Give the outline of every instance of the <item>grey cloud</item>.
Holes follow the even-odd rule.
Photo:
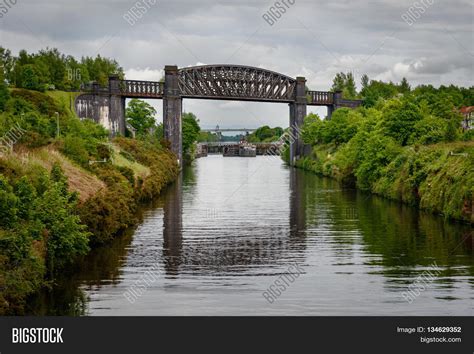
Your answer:
[[[414,85],[422,83],[472,85],[473,6],[471,0],[435,1],[412,27],[403,22],[401,15],[413,4],[413,0],[386,0],[376,1],[352,0],[310,1],[299,0],[271,27],[262,19],[262,15],[274,2],[265,0],[195,0],[160,0],[132,27],[122,17],[138,0],[84,0],[19,0],[17,5],[0,22],[0,44],[17,52],[23,48],[34,51],[46,46],[57,47],[63,52],[77,56],[99,54],[116,58],[126,70],[134,69],[136,74],[157,73],[167,64],[175,64],[181,67],[204,63],[231,63],[264,67],[292,76],[305,75],[311,89],[328,89],[335,74],[339,71],[353,71],[358,81],[364,72],[370,77],[399,80],[403,74]],[[242,124],[249,127],[262,124],[247,110],[268,123],[287,121],[287,106],[245,105],[225,106],[228,125]],[[186,107],[199,113],[204,126],[212,126],[223,121],[223,108],[216,102],[189,101]]]

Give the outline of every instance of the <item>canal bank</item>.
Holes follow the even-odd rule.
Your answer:
[[[69,243],[70,259],[56,251],[55,263],[51,263],[51,247],[59,247],[62,241],[56,239],[53,245],[47,237],[49,234],[44,231],[45,239],[38,238],[30,244],[33,249],[32,262],[26,263],[17,261],[19,266],[11,269],[8,265],[2,269],[0,282],[2,286],[0,293],[1,302],[0,313],[7,314],[23,314],[29,298],[43,288],[52,286],[64,274],[69,274],[84,255],[101,246],[107,246],[140,221],[140,211],[143,205],[160,195],[164,188],[175,180],[179,172],[174,155],[167,151],[136,140],[120,138],[113,140],[109,161],[99,161],[87,170],[80,167],[52,147],[31,151],[23,151],[0,159],[0,168],[11,168],[9,172],[27,176],[40,166],[53,177],[55,173],[59,173],[67,191],[67,198],[76,201],[67,205],[61,205],[49,195],[48,199],[53,204],[43,211],[51,213],[57,218],[66,213],[71,214],[62,221],[64,226],[56,225],[56,221],[52,221],[52,226],[62,231],[66,237],[70,236]],[[29,211],[22,207],[20,211],[35,214],[41,212],[34,202]],[[26,247],[30,246],[28,238],[18,238],[16,246]],[[6,238],[8,234],[3,231],[1,243],[14,242]],[[28,224],[15,228],[19,232],[26,232]],[[73,251],[73,247],[79,250],[79,239],[83,239],[81,252]],[[15,160],[21,161],[21,169],[13,164]],[[78,230],[85,236],[78,237]],[[30,229],[30,235],[34,236],[34,230]]]
[[[458,221],[474,224],[474,142],[455,142],[449,143],[421,146],[408,146],[397,149],[388,156],[385,151],[386,147],[381,146],[379,151],[372,151],[364,171],[357,170],[357,166],[350,161],[347,153],[351,146],[337,146],[333,144],[323,144],[314,146],[310,156],[301,159],[296,163],[296,167],[324,176],[333,178],[348,186],[355,186],[361,189],[392,200],[396,200],[415,207]],[[360,154],[360,151],[353,151],[352,155]]]
[[[58,275],[67,272],[77,260],[99,245],[108,243],[138,221],[137,214],[140,204],[158,196],[165,186],[172,182],[180,172],[174,155],[150,135],[141,139],[117,138],[111,140],[108,130],[89,120],[79,120],[68,104],[72,94],[56,92],[42,93],[28,90],[14,89],[11,94],[11,107],[21,107],[19,117],[8,111],[0,114],[0,129],[9,136],[10,148],[1,150],[0,159],[0,314],[23,314],[29,297],[40,289],[54,284]],[[15,126],[22,127],[13,135],[10,130]]]

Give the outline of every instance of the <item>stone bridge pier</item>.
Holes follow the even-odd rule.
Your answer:
[[[293,165],[301,157],[303,157],[304,151],[303,141],[301,135],[301,131],[307,112],[307,101],[305,89],[306,79],[303,77],[296,77],[296,94],[295,101],[289,104],[290,110],[290,122],[289,129],[290,135],[290,164]]]
[[[163,99],[163,118],[164,136],[165,140],[169,141],[171,150],[177,156],[179,165],[181,166],[183,158],[182,153],[182,98],[179,87],[178,76],[178,66],[165,66],[165,81]]]
[[[100,124],[104,127],[109,130],[111,137],[121,135],[125,135],[126,126],[125,117],[125,98],[121,92],[121,81],[118,76],[111,76],[109,79],[109,86],[106,88],[101,88],[97,82],[93,84],[89,93],[79,95],[75,101],[75,109],[78,116],[82,119],[91,119]]]

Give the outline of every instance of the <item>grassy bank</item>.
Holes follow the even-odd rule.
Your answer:
[[[417,147],[405,147],[387,164],[378,172],[378,176],[370,180],[362,180],[356,174],[352,166],[348,166],[344,160],[344,152],[340,153],[339,149],[332,145],[322,145],[314,148],[312,156],[299,160],[296,166],[306,170],[337,179],[343,183],[355,185],[360,188],[390,199],[396,200],[454,219],[474,223],[474,142],[448,143]]]
[[[120,138],[109,141],[107,130],[91,121],[80,121],[71,110],[72,95],[64,92],[42,93],[14,88],[0,116],[0,136],[10,136],[14,141],[13,150],[3,148],[0,157],[0,314],[21,314],[28,296],[43,286],[47,286],[57,273],[69,266],[75,258],[86,254],[96,245],[107,243],[125,229],[136,223],[136,211],[140,202],[150,200],[159,194],[165,186],[174,180],[178,173],[175,156],[153,139],[144,138],[139,140]]]
[[[461,120],[454,107],[447,100],[441,104],[434,98],[430,104],[422,94],[408,93],[403,96],[387,100],[380,99],[374,107],[361,107],[355,110],[343,108],[336,111],[331,120],[321,120],[315,115],[309,115],[306,119],[303,131],[303,138],[306,144],[312,144],[312,154],[296,162],[298,167],[326,176],[334,178],[344,183],[391,199],[400,201],[453,219],[474,223],[474,150],[473,131],[463,131],[460,124]]]

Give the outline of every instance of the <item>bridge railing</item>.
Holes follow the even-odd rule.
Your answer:
[[[162,97],[164,92],[164,83],[162,82],[143,81],[133,80],[123,80],[121,86],[121,94],[131,97],[149,97],[151,98]]]
[[[338,106],[342,107],[355,108],[363,104],[363,100],[346,100],[342,99],[338,101]]]
[[[326,105],[333,104],[334,102],[334,94],[333,92],[321,91],[309,91],[307,92],[308,104],[313,105]]]
[[[99,83],[93,82],[89,82],[91,83],[87,83],[81,84],[80,89],[80,91],[89,93],[100,94],[108,94],[109,92],[109,87],[103,87],[98,84]]]

